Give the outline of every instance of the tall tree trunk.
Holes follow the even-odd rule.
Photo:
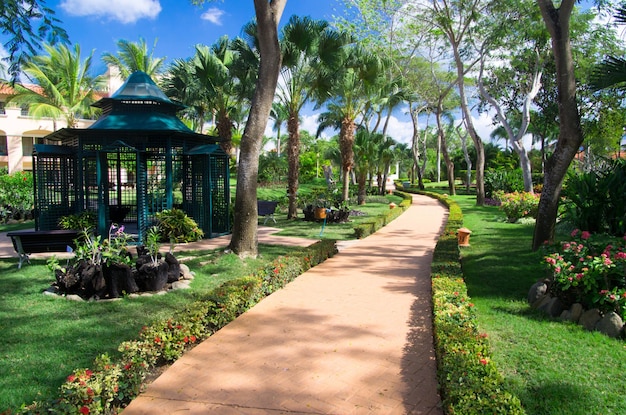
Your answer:
[[[221,139],[220,146],[225,153],[231,158],[232,157],[233,149],[232,134],[233,124],[230,119],[228,114],[224,112],[220,112],[218,118],[216,127],[217,127],[218,134]]]
[[[340,130],[340,149],[342,161],[342,201],[348,201],[349,199],[350,172],[353,166],[354,151],[353,150],[355,126],[354,120],[343,118]]]
[[[288,212],[288,219],[297,219],[297,195],[299,184],[299,163],[300,147],[299,124],[298,115],[297,114],[290,114],[288,121],[288,131],[289,135],[287,152],[288,158],[288,181],[287,192],[289,201]]]
[[[257,198],[258,163],[264,131],[266,127],[274,97],[281,64],[281,54],[278,39],[278,25],[287,0],[254,0],[256,16],[260,54],[260,62],[259,73],[248,119],[241,142],[241,149],[238,173],[232,238],[229,247],[240,257],[256,257],[258,253],[258,221]]]
[[[465,75],[465,68],[461,56],[459,45],[451,38],[457,70],[457,84],[459,91],[461,106],[465,121],[467,130],[473,141],[476,152],[476,204],[480,206],[484,205],[485,199],[484,176],[485,157],[484,150],[484,146],[482,141],[475,129],[466,96],[464,83]]]
[[[533,250],[537,249],[546,241],[553,241],[561,189],[566,172],[583,141],[583,135],[580,122],[580,117],[576,100],[576,82],[574,72],[574,67],[569,34],[569,23],[575,0],[563,0],[559,8],[555,8],[551,0],[537,0],[538,4],[552,40],[552,48],[556,65],[560,128],[558,140],[553,154],[546,160],[543,190],[541,194],[533,239]]]
[[[438,140],[441,144],[442,155],[443,154],[447,169],[449,192],[450,195],[456,195],[455,185],[454,180],[454,165],[452,161],[449,156],[447,149],[446,137],[445,137],[443,125],[441,117],[443,110],[442,106],[442,102],[440,99],[438,106],[436,116],[438,131]]]

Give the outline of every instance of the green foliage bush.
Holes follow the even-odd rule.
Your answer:
[[[536,218],[538,210],[539,196],[533,193],[525,192],[504,193],[499,191],[494,194],[495,198],[501,202],[499,209],[504,212],[507,217],[507,221],[513,223],[517,222],[521,218],[529,217]]]
[[[80,368],[74,371],[60,388],[58,398],[45,402],[36,402],[21,409],[18,413],[31,415],[50,413],[73,415],[88,414],[116,414],[138,395],[147,376],[157,366],[173,362],[191,347],[220,329],[250,308],[266,295],[281,288],[303,272],[336,254],[336,240],[323,240],[288,256],[283,256],[250,276],[228,281],[218,287],[206,298],[191,303],[185,310],[170,318],[156,321],[149,326],[143,327],[136,339],[122,343],[119,347],[120,357],[114,360],[105,354],[96,359],[93,369]]]
[[[31,172],[20,171],[9,174],[6,168],[0,169],[0,220],[3,224],[12,219],[22,220],[27,219],[32,219],[34,206],[34,196],[33,177]]]
[[[284,157],[280,157],[274,152],[270,152],[266,154],[262,154],[259,158],[259,177],[258,179],[260,183],[279,183],[287,177],[288,168],[287,159]]]
[[[433,295],[433,301],[435,348],[438,366],[438,376],[445,414],[504,414],[521,415],[525,413],[518,398],[505,390],[503,380],[491,358],[491,353],[487,334],[479,331],[472,302],[468,295],[460,262],[460,253],[455,232],[463,225],[463,217],[460,208],[453,200],[435,193],[422,193],[438,199],[449,207],[449,216],[446,227],[435,248],[431,271]]]
[[[169,210],[164,210],[156,214],[157,221],[157,225],[162,242],[174,242],[181,243],[193,242],[199,240],[204,236],[204,232],[200,229],[196,222],[183,211],[179,209],[174,208]]]
[[[80,213],[63,216],[59,219],[59,228],[67,230],[74,230],[91,232],[96,229],[97,220],[96,213],[91,211],[84,211]]]
[[[411,194],[396,190],[394,194],[403,198],[403,199],[397,207],[389,210],[386,214],[378,216],[369,221],[365,221],[357,226],[354,227],[355,236],[358,240],[364,238],[372,234],[402,214],[412,203],[412,198]]]
[[[563,219],[571,223],[574,227],[586,230],[593,233],[608,233],[615,236],[623,236],[626,232],[626,160],[617,160],[607,165],[605,169],[586,173],[568,172],[562,193],[565,200],[563,212]]]
[[[615,312],[626,320],[626,243],[623,238],[614,238],[607,240],[606,236],[588,233],[587,231],[581,232],[577,229],[572,232],[570,240],[559,244],[546,246],[545,263],[551,275],[550,292],[560,299],[565,306],[569,306],[574,303],[581,303],[585,309],[599,308],[603,313]]]
[[[484,182],[485,190],[485,195],[488,199],[494,197],[495,193],[499,191],[506,193],[519,192],[525,191],[524,190],[523,178],[521,169],[510,170],[502,169],[490,169],[485,172]]]

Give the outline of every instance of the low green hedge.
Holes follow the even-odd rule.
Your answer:
[[[386,214],[377,216],[354,227],[354,232],[356,239],[362,239],[372,234],[392,221],[402,214],[412,203],[412,198],[411,194],[396,190],[394,194],[401,197],[403,199],[398,206],[389,210]]]
[[[425,195],[439,199],[449,208],[449,217],[445,229],[436,246],[431,269],[433,300],[435,350],[438,364],[438,377],[444,409],[447,415],[497,414],[520,415],[525,413],[518,398],[504,389],[503,379],[491,359],[491,352],[487,334],[479,331],[472,302],[468,295],[460,262],[460,255],[456,233],[463,223],[461,208],[452,199],[436,193],[420,192]]]
[[[124,342],[118,348],[121,356],[114,358],[104,354],[96,359],[92,369],[76,369],[60,388],[58,398],[45,402],[36,402],[20,409],[19,413],[26,414],[58,413],[67,414],[115,414],[130,403],[142,390],[146,378],[155,368],[175,361],[188,349],[209,336],[249,309],[265,296],[283,287],[305,271],[331,257],[337,252],[335,240],[322,240],[311,246],[289,255],[278,258],[268,265],[249,276],[228,281],[216,288],[208,297],[190,304],[185,310],[168,319],[157,321],[141,330],[136,340]]]

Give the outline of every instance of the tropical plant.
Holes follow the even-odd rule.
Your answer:
[[[297,218],[297,197],[299,173],[300,137],[300,112],[304,105],[312,99],[315,93],[322,65],[332,66],[337,58],[337,50],[341,48],[345,42],[345,38],[331,28],[328,22],[304,17],[292,16],[287,25],[283,28],[281,41],[282,65],[280,76],[282,81],[278,84],[277,95],[280,102],[287,112],[287,123],[289,138],[287,147],[288,165],[288,179],[287,192],[289,199],[288,218],[293,219]]]
[[[164,210],[156,214],[158,232],[160,235],[162,241],[175,242],[191,242],[196,241],[202,238],[204,233],[198,226],[196,222],[183,211],[179,209],[173,208],[174,209]]]
[[[201,85],[195,73],[195,69],[191,59],[175,59],[160,80],[159,84],[165,94],[169,97],[178,101],[188,107],[182,111],[182,116],[191,121],[191,128],[199,133],[203,133],[203,128],[207,118],[213,114],[212,109],[209,104],[209,99],[207,91]]]
[[[331,127],[338,128],[340,132],[339,137],[342,165],[342,196],[345,201],[349,198],[349,175],[354,166],[353,146],[357,119],[365,109],[373,92],[371,87],[375,84],[377,76],[384,70],[385,62],[380,57],[368,52],[358,45],[353,44],[338,50],[339,58],[336,65],[323,68],[320,72],[318,95],[318,104],[326,104],[327,111],[319,116],[318,136],[324,129]]]
[[[93,52],[82,62],[80,45],[75,45],[73,51],[63,44],[55,47],[45,44],[44,49],[48,55],[38,55],[33,57],[22,66],[26,75],[36,86],[15,84],[16,93],[9,98],[7,102],[15,101],[29,106],[29,114],[37,118],[46,117],[51,117],[55,119],[55,130],[57,118],[64,118],[68,127],[72,128],[76,126],[79,117],[92,117],[97,109],[91,106],[96,100],[95,92],[101,87],[103,78],[90,76]]]
[[[117,55],[112,54],[107,52],[102,55],[102,59],[105,63],[118,69],[120,73],[121,78],[125,80],[134,72],[141,71],[152,77],[159,75],[166,59],[165,57],[157,58],[153,56],[156,45],[156,39],[152,48],[149,52],[146,43],[144,39],[140,39],[138,43],[122,39],[117,42],[118,50]]]
[[[67,32],[59,25],[60,21],[56,18],[54,10],[46,6],[45,0],[26,0],[20,1],[2,2],[0,6],[0,31],[4,35],[8,35],[8,40],[4,41],[4,49],[10,54],[6,60],[9,64],[8,71],[12,78],[11,82],[16,82],[20,73],[22,65],[29,61],[40,49],[40,45],[47,41],[52,45],[59,43],[69,43]]]
[[[32,218],[32,212],[34,207],[33,188],[33,173],[20,171],[10,174],[3,168],[0,172],[0,221],[5,223],[11,219],[25,219]]]

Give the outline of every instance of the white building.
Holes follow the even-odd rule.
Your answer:
[[[7,167],[9,172],[25,170],[32,170],[32,153],[34,144],[56,144],[51,142],[46,142],[44,137],[57,130],[68,126],[64,119],[41,118],[37,119],[28,115],[28,107],[21,107],[13,102],[7,103],[7,99],[14,91],[9,85],[0,85],[0,168]],[[109,68],[106,74],[108,91],[116,91],[123,83],[115,69]],[[80,119],[76,128],[86,128],[96,121]]]

